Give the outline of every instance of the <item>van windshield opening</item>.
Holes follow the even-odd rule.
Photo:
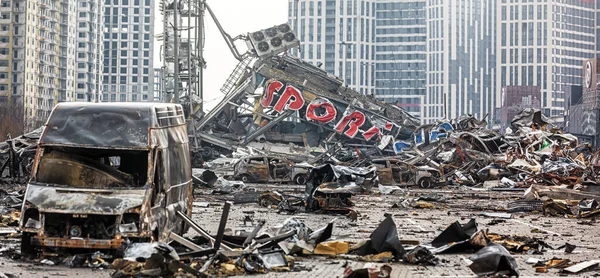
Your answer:
[[[149,155],[148,151],[115,150],[107,149],[80,148],[62,147],[46,147],[39,163],[36,176],[36,181],[43,183],[53,184],[76,187],[105,188],[122,187],[141,187],[145,185],[147,181]]]

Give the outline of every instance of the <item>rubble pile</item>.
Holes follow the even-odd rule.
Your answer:
[[[31,172],[31,168],[37,147],[38,141],[43,131],[43,126],[29,133],[0,142],[0,185],[9,185],[13,186],[17,183],[24,185],[29,177]]]
[[[336,150],[305,161],[310,166],[303,195],[291,195],[273,191],[261,192],[256,201],[263,207],[276,208],[279,213],[295,213],[299,211],[344,214],[355,220],[357,213],[354,209],[353,195],[377,193],[386,194],[406,194],[409,186],[431,189],[445,188],[480,191],[523,191],[523,198],[513,201],[499,213],[481,213],[496,218],[490,225],[501,222],[519,212],[538,212],[548,216],[595,218],[600,212],[597,195],[593,193],[597,185],[599,151],[594,153],[589,144],[579,144],[577,137],[552,127],[539,110],[527,109],[516,116],[510,128],[503,132],[487,129],[487,123],[470,116],[417,127],[410,139],[393,142],[395,155],[365,154],[364,149],[353,147],[346,142],[339,141],[331,147]],[[474,221],[462,225],[456,221],[429,244],[402,246],[395,228],[383,223],[394,220],[388,217],[371,235],[371,241],[361,243],[331,240],[316,244],[301,240],[296,236],[279,244],[287,255],[325,255],[357,260],[384,262],[400,261],[411,264],[440,265],[440,260],[436,255],[467,251],[472,253],[470,269],[478,275],[501,275],[518,276],[518,265],[512,254],[543,254],[548,250],[557,250],[540,239],[526,236],[500,235],[477,229]],[[395,207],[414,208],[443,208],[451,201],[435,194],[412,198],[401,198]],[[577,262],[558,259],[538,261],[534,264],[537,272],[547,272],[547,268],[558,268],[568,274],[568,268],[578,266]],[[392,239],[392,242],[385,242],[386,250],[370,246],[373,239]],[[234,161],[229,179],[240,179]],[[340,159],[346,152],[355,154],[349,159]],[[269,153],[265,153],[264,165],[270,165]],[[268,182],[245,179],[244,182]],[[587,266],[590,262],[583,261],[579,263]]]
[[[306,184],[305,207],[310,211],[316,211],[320,208],[336,208],[347,214],[352,206],[351,195],[359,193],[379,192],[385,194],[404,191],[409,185],[424,188],[446,187],[455,188],[462,186],[498,191],[527,190],[526,199],[539,199],[559,189],[583,193],[573,198],[578,201],[586,201],[597,186],[598,167],[594,166],[600,158],[600,151],[592,153],[590,144],[578,144],[578,138],[552,127],[539,110],[525,109],[515,117],[510,128],[503,133],[488,129],[485,121],[469,116],[417,127],[410,140],[396,141],[393,145],[395,156],[368,154],[363,149],[353,147],[347,142],[339,141],[327,152],[301,163],[294,153],[286,155],[253,155],[218,159],[216,163],[207,162],[212,172],[230,180],[239,180],[245,183],[287,183]],[[567,203],[562,209],[565,214],[587,217],[598,214],[597,205],[589,203],[581,212],[571,213]],[[272,196],[266,206],[276,205],[287,198]],[[355,152],[352,159],[340,160],[347,152]],[[320,199],[314,197],[326,191],[329,197]],[[328,205],[327,200],[335,201],[335,205]],[[546,201],[544,207],[551,206],[551,202]],[[334,195],[336,199],[327,199]],[[555,195],[552,199],[561,199]]]

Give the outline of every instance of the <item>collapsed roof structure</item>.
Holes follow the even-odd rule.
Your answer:
[[[211,111],[201,119],[195,126],[197,137],[212,147],[231,150],[237,145],[244,146],[253,141],[266,141],[276,143],[292,143],[310,147],[315,147],[340,140],[353,146],[373,148],[378,145],[379,151],[393,153],[392,140],[408,140],[419,125],[419,120],[398,107],[377,100],[372,96],[363,95],[343,85],[340,79],[330,75],[319,68],[295,58],[287,56],[273,56],[268,59],[260,60],[242,76],[233,90]],[[259,88],[263,89],[261,94],[254,93]],[[380,144],[385,137],[387,144]]]
[[[164,33],[158,36],[163,42],[163,101],[181,103],[187,112],[190,127],[189,132],[194,154],[199,154],[207,161],[220,155],[236,152],[239,147],[253,147],[262,151],[300,154],[309,158],[311,148],[320,147],[320,153],[331,148],[327,146],[335,142],[343,142],[348,147],[365,148],[380,155],[394,154],[393,141],[410,139],[420,121],[399,107],[376,100],[374,96],[366,96],[349,88],[341,79],[328,73],[316,66],[287,55],[288,50],[300,46],[300,42],[289,24],[281,24],[255,32],[233,37],[226,33],[206,1],[202,0],[197,3],[181,1],[162,0],[160,9],[164,16]],[[205,114],[203,109],[202,72],[206,64],[203,54],[203,47],[205,12],[211,17],[232,54],[239,62],[220,90],[225,94],[221,102]],[[238,50],[235,42],[244,42],[249,49],[245,52]]]
[[[360,148],[374,154],[383,155],[395,154],[393,144],[396,140],[406,140],[411,138],[421,121],[399,107],[376,100],[373,95],[364,95],[351,89],[339,78],[330,74],[318,67],[285,54],[288,49],[299,46],[298,40],[288,24],[283,24],[235,38],[245,41],[250,49],[242,55],[234,55],[240,61],[221,90],[225,95],[221,102],[205,115],[202,110],[202,104],[199,99],[187,96],[185,92],[178,97],[193,119],[189,132],[197,153],[207,159],[215,158],[219,154],[229,154],[236,151],[238,147],[253,146],[268,152],[277,147],[294,145],[300,147],[298,153],[310,156],[309,151],[317,147],[322,152],[339,142],[343,142],[347,147]],[[232,39],[221,30],[233,53],[238,53]],[[287,149],[283,153],[291,153]]]

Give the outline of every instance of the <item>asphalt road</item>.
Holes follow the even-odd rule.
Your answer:
[[[541,239],[554,248],[569,243],[578,246],[572,254],[565,253],[563,249],[545,251],[542,255],[513,254],[518,264],[521,277],[555,277],[561,274],[559,269],[548,269],[548,273],[536,273],[533,266],[524,262],[529,258],[546,259],[557,258],[568,259],[575,262],[597,259],[600,246],[600,235],[597,224],[585,225],[577,223],[581,220],[543,215],[539,213],[514,213],[510,219],[498,221],[498,218],[482,216],[482,212],[493,212],[505,207],[510,201],[518,198],[522,193],[510,193],[464,190],[412,190],[407,194],[379,195],[360,195],[354,197],[358,219],[354,222],[342,216],[314,214],[301,212],[293,215],[280,214],[274,209],[260,207],[258,204],[246,204],[234,205],[229,215],[227,227],[230,233],[253,230],[253,224],[243,221],[249,217],[255,223],[260,219],[266,220],[265,229],[279,225],[289,217],[294,217],[313,229],[322,227],[335,218],[333,237],[340,240],[356,241],[368,238],[370,234],[384,218],[385,213],[391,214],[396,225],[401,240],[413,240],[423,243],[429,242],[454,221],[465,223],[472,218],[476,219],[479,229],[485,229],[492,233],[533,237]],[[392,262],[392,277],[474,277],[473,273],[468,267],[470,254],[438,255],[443,262],[436,266],[418,266]],[[63,266],[47,266],[24,261],[15,261],[5,257],[0,257],[0,273],[12,274],[21,277],[109,277],[111,270],[99,270],[84,268],[73,269]],[[320,256],[298,258],[298,263],[310,270],[298,272],[270,273],[259,276],[263,277],[342,277],[345,259]],[[222,210],[223,202],[232,197],[225,195],[211,195],[198,192],[196,196],[196,202],[208,202],[208,207],[195,203],[193,219],[201,226],[212,233],[216,233]],[[434,192],[446,197],[447,203],[431,202],[434,207],[421,209],[417,208],[392,207],[406,198],[410,198]],[[277,189],[291,193],[299,193],[304,189],[296,186],[281,185],[267,186],[254,186],[259,190],[268,190]],[[350,261],[350,265],[354,268],[377,266],[381,264]],[[0,247],[18,246],[18,240],[12,239],[0,240]],[[587,276],[600,275],[600,271],[595,270],[580,274]],[[186,236],[194,236],[192,229]]]

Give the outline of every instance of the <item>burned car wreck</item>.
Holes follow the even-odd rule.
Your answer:
[[[36,154],[31,177],[24,197],[19,228],[22,232],[22,252],[28,255],[38,250],[55,251],[66,248],[73,249],[98,249],[120,251],[129,240],[134,241],[166,240],[171,232],[180,233],[184,232],[184,223],[175,214],[179,211],[190,215],[192,202],[191,171],[186,124],[181,106],[172,104],[105,104],[61,103],[55,107],[47,122]]]
[[[306,186],[306,207],[307,211],[319,211],[331,213],[352,213],[356,214],[352,208],[354,204],[351,200],[352,195],[363,192],[368,192],[377,182],[377,173],[375,167],[365,168],[351,167],[328,164],[313,168]]]
[[[268,156],[249,156],[240,159],[234,166],[234,178],[246,182],[294,182],[300,185],[304,185],[307,180],[309,171],[313,166],[306,164],[297,164],[285,158]]]
[[[371,162],[377,169],[377,173],[379,180],[379,184],[386,185],[418,186],[422,188],[430,188],[441,182],[443,178],[439,170],[428,166],[417,166],[395,159],[385,159],[375,159]]]

